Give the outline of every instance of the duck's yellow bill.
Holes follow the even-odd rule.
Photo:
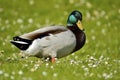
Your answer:
[[[79,19],[77,23],[76,23],[78,27],[80,30],[84,30],[84,29],[80,20]]]

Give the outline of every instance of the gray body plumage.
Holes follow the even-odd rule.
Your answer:
[[[72,31],[71,31],[63,26],[50,26],[52,27],[47,27],[33,31],[34,32],[27,33],[20,36],[22,38],[32,40],[34,37],[34,36],[38,36],[38,38],[35,37],[36,39],[34,39],[32,43],[28,48],[27,50],[22,51],[23,54],[27,56],[36,56],[41,58],[42,57],[53,57],[60,58],[65,56],[71,53],[74,49],[76,45],[76,40],[75,36]],[[57,30],[61,32],[58,33],[56,32],[56,34],[48,33],[50,35],[46,36],[45,36],[41,38],[39,38],[39,35],[45,33],[49,31],[56,31],[58,31]]]

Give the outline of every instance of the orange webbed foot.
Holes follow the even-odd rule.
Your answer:
[[[52,59],[51,57],[51,62],[54,63],[55,63],[56,59],[54,56]]]

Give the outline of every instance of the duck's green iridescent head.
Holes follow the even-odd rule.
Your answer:
[[[82,17],[82,13],[76,10],[74,11],[68,16],[67,25],[68,26],[73,26],[73,28],[76,24],[77,26],[80,30],[83,30],[82,23],[81,25]]]

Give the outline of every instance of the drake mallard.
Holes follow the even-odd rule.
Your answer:
[[[27,56],[35,56],[41,58],[50,58],[51,61],[55,61],[55,58],[60,58],[68,55],[78,50],[83,47],[84,43],[85,45],[86,36],[84,32],[84,30],[81,22],[82,20],[82,13],[76,10],[71,13],[70,14],[68,17],[67,23],[67,27],[61,26],[49,26],[36,30],[32,32],[27,33],[20,36],[15,36],[11,42],[13,44],[22,51],[23,54]]]

